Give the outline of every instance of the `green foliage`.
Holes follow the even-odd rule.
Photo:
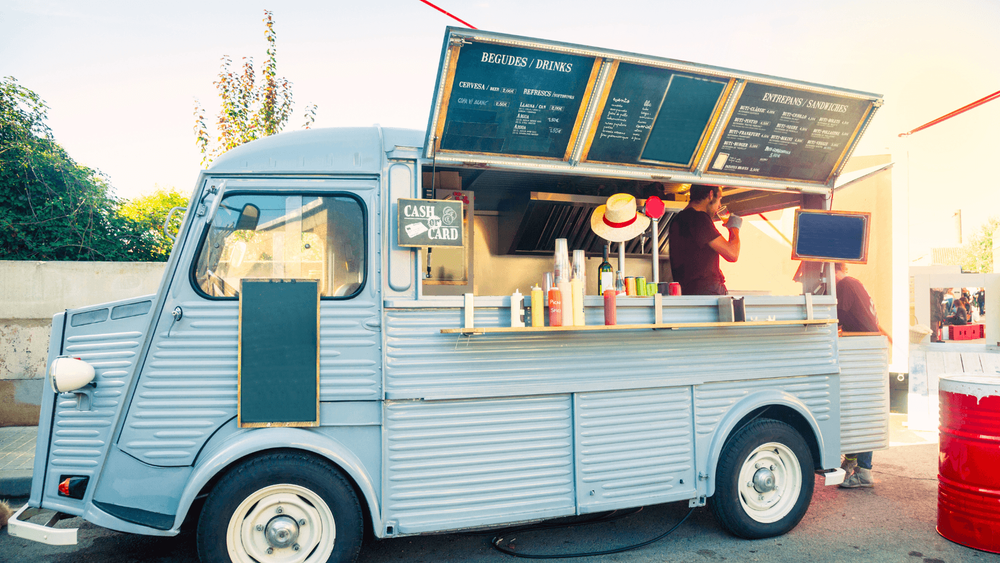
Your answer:
[[[165,188],[157,186],[153,193],[133,198],[123,203],[118,210],[118,215],[129,220],[140,230],[142,237],[152,245],[156,260],[167,260],[174,241],[164,233],[164,223],[171,209],[177,207],[185,207],[189,200],[175,188]],[[171,236],[175,236],[179,230],[184,213],[179,210],[174,213],[168,226]]]
[[[276,36],[272,12],[264,10],[265,38],[268,44],[266,61],[261,73],[261,81],[256,83],[252,58],[243,58],[242,72],[238,73],[232,69],[232,59],[227,55],[222,56],[222,65],[217,79],[214,83],[221,99],[221,106],[216,123],[217,129],[216,144],[212,144],[212,136],[207,125],[205,111],[199,101],[195,101],[195,127],[196,143],[202,155],[202,165],[206,167],[216,158],[228,150],[248,142],[278,133],[285,127],[291,114],[293,103],[292,83],[285,78],[279,78],[277,73]],[[316,105],[308,104],[305,111],[303,128],[307,129],[315,122]]]
[[[112,195],[109,179],[98,171],[76,163],[55,140],[46,122],[47,106],[37,94],[22,86],[12,76],[0,80],[0,260],[76,260],[133,261],[158,259],[155,244],[142,236],[142,230],[134,220],[116,214],[121,202]]]
[[[993,235],[1000,227],[1000,218],[994,216],[989,218],[962,248],[960,265],[963,272],[988,273],[993,273]]]

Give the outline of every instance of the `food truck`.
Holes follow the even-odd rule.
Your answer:
[[[647,233],[613,247],[627,276],[669,282],[668,226],[691,184],[721,185],[724,205],[739,216],[792,207],[827,218],[835,181],[882,99],[873,94],[657,57],[451,27],[446,33],[427,131],[382,128],[319,129],[276,135],[230,150],[199,176],[157,293],[69,310],[53,316],[47,387],[42,403],[31,496],[9,525],[11,535],[54,544],[75,544],[77,531],[53,522],[76,515],[99,526],[136,534],[170,536],[194,522],[202,561],[353,561],[366,531],[378,538],[496,526],[669,502],[710,507],[725,530],[748,539],[785,534],[805,515],[816,482],[834,486],[843,480],[841,454],[888,447],[887,347],[882,336],[839,337],[831,259],[863,261],[867,232],[856,233],[847,255],[836,223],[802,221],[795,237],[804,288],[800,295],[618,295],[615,325],[605,325],[605,297],[596,294],[597,268],[605,243],[589,227],[594,210],[616,193],[632,194],[641,208],[655,195],[666,209]],[[552,270],[557,238],[587,257],[583,316],[572,326],[550,326],[545,303],[529,293]],[[46,525],[37,521],[40,509],[58,512]],[[531,313],[543,313],[542,326],[532,326]]]

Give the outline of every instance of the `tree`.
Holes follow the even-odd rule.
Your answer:
[[[963,272],[988,273],[993,273],[993,235],[1000,227],[1000,218],[993,216],[987,220],[962,248],[960,265]]]
[[[222,65],[217,79],[214,83],[221,99],[221,106],[216,123],[218,131],[215,145],[211,141],[211,134],[207,126],[205,110],[196,98],[195,103],[195,125],[196,143],[202,155],[202,166],[206,167],[216,158],[228,150],[248,142],[278,133],[284,128],[291,114],[293,103],[292,83],[285,78],[277,76],[276,37],[272,11],[264,10],[265,38],[268,44],[266,61],[262,70],[260,82],[255,82],[253,59],[243,57],[242,73],[237,74],[232,68],[232,59],[227,55],[222,56]],[[306,106],[303,128],[308,129],[315,120],[316,104],[310,104]]]
[[[27,260],[104,260],[112,261],[151,260],[155,256],[154,245],[143,237],[135,222],[116,213],[121,202],[113,196],[109,179],[98,171],[76,163],[56,141],[46,122],[48,106],[37,94],[22,86],[12,76],[0,80],[0,259]]]
[[[157,185],[153,193],[141,196],[125,201],[118,211],[118,215],[131,221],[144,239],[151,247],[154,254],[153,260],[164,260],[168,258],[173,245],[173,240],[164,233],[164,223],[171,209],[178,207],[185,207],[189,199],[175,188],[164,188]],[[184,214],[179,211],[172,216],[168,229],[173,237],[178,231]]]

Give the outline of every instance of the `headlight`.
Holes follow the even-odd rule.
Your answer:
[[[51,386],[56,393],[72,392],[92,382],[95,376],[95,370],[93,366],[77,358],[59,357],[52,362],[49,371]]]

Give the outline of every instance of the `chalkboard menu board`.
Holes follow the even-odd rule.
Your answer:
[[[319,426],[318,336],[319,292],[317,280],[245,280],[241,282],[240,299],[238,362],[238,426],[245,427],[286,426]]]
[[[709,164],[708,171],[753,176],[799,180],[826,183],[848,148],[872,102],[867,100],[814,93],[804,90],[753,83],[747,83],[726,126],[717,148]]]
[[[679,72],[667,69],[620,63],[600,118],[595,128],[591,147],[583,160],[616,163],[636,163],[642,161],[689,167],[727,84],[727,80]]]
[[[487,43],[471,43],[461,46],[447,107],[447,116],[441,136],[440,150],[556,158],[564,158],[594,66],[595,58]]]
[[[870,217],[870,213],[815,211],[796,210],[792,255],[793,259],[812,261],[840,261],[860,263],[867,263],[867,253]]]

